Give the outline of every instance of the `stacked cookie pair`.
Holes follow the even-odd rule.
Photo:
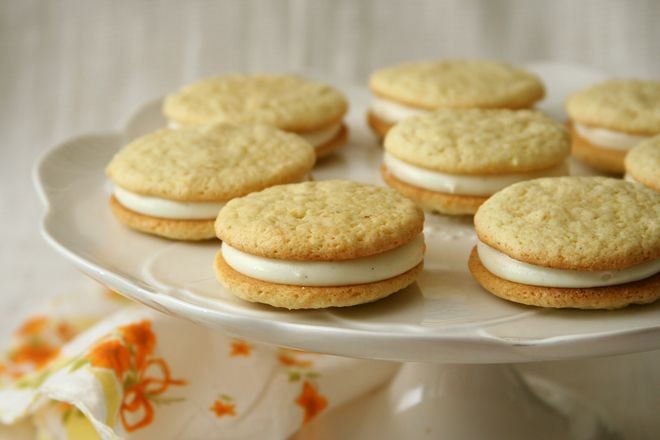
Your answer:
[[[384,76],[378,96],[368,116],[372,127],[385,135],[382,177],[392,189],[345,181],[301,182],[307,180],[315,160],[347,135],[341,119],[346,110],[345,100],[321,86],[307,88],[317,99],[309,100],[281,91],[300,87],[299,79],[229,77],[199,82],[168,98],[163,109],[172,127],[136,140],[117,155],[107,169],[115,187],[111,205],[118,218],[135,229],[175,239],[220,238],[223,243],[213,265],[218,279],[229,291],[243,299],[291,309],[354,305],[377,300],[412,284],[422,269],[425,249],[423,208],[448,214],[474,214],[479,241],[468,263],[474,277],[489,291],[508,300],[545,307],[610,308],[655,301],[660,295],[660,195],[636,183],[600,178],[557,178],[568,173],[569,137],[565,127],[528,108],[543,96],[543,86],[535,76],[510,66],[480,62],[449,62],[396,69]],[[629,155],[629,179],[651,186],[657,181],[657,168],[649,167],[648,156],[657,157],[655,139]],[[412,96],[422,96],[420,82],[432,83],[426,109],[411,106]],[[393,84],[400,102],[384,92],[384,84]],[[383,120],[392,121],[400,116],[402,121],[384,126]],[[399,81],[396,75],[414,78]],[[444,81],[429,81],[439,75]]]
[[[627,153],[638,144],[660,134],[660,81],[642,80],[613,80],[597,84],[577,92],[568,98],[566,108],[569,118],[568,125],[571,131],[573,155],[581,161],[601,172],[621,174],[625,171],[624,161]]]
[[[619,81],[605,83],[575,94],[568,100],[570,134],[556,122],[539,113],[525,109],[542,96],[543,87],[534,76],[511,66],[472,61],[444,61],[408,64],[375,72],[370,84],[374,97],[367,119],[372,129],[384,139],[383,180],[428,210],[451,215],[476,213],[475,226],[479,241],[470,258],[468,267],[483,288],[505,299],[535,306],[609,309],[652,302],[660,298],[660,199],[653,191],[617,179],[558,177],[569,175],[567,160],[572,147],[575,157],[605,171],[622,172],[626,151],[643,140],[625,159],[627,179],[658,190],[660,186],[660,136],[644,141],[650,134],[658,132],[659,82]]]
[[[569,138],[564,128],[541,113],[529,110],[544,94],[544,86],[537,76],[522,69],[500,63],[482,61],[448,60],[448,61],[411,63],[377,71],[371,76],[370,87],[374,96],[368,114],[368,123],[377,134],[384,137],[384,162],[381,168],[383,180],[428,210],[451,215],[474,214],[479,206],[492,194],[516,182],[542,177],[568,175],[567,158],[570,152]]]
[[[169,127],[137,139],[116,154],[106,170],[114,185],[110,205],[116,217],[130,228],[171,239],[201,240],[219,237],[224,242],[215,262],[217,277],[233,293],[244,299],[294,309],[353,305],[376,300],[402,289],[413,282],[421,270],[425,247],[422,233],[424,217],[420,208],[394,190],[345,181],[294,183],[308,180],[316,159],[332,152],[346,141],[347,130],[342,120],[348,106],[343,96],[330,87],[291,76],[279,77],[258,75],[221,77],[195,83],[168,97],[163,108]]]
[[[397,123],[409,117],[424,114],[437,109],[464,109],[468,108],[491,109],[529,109],[546,94],[542,81],[537,76],[525,70],[504,63],[475,60],[444,60],[407,63],[379,70],[371,76],[369,84],[373,97],[367,116],[367,121],[375,133],[382,137]]]
[[[502,298],[519,303],[544,307],[594,309],[616,309],[632,304],[646,304],[660,299],[660,192],[622,180],[602,177],[564,177],[541,179],[519,183],[498,192],[480,207],[474,219],[478,242],[470,255],[469,268],[476,280],[488,291]]]
[[[221,207],[229,200],[275,185],[308,180],[316,159],[331,153],[347,140],[347,130],[342,121],[348,106],[345,97],[332,87],[289,75],[235,75],[204,80],[190,85],[167,97],[162,108],[170,127],[147,135],[131,143],[115,156],[106,171],[114,185],[111,206],[114,214],[125,224],[138,230],[172,239],[189,240],[203,240],[215,237],[213,223]]]
[[[328,85],[303,79],[294,75],[229,75],[202,80],[184,87],[179,91],[168,96],[163,104],[163,112],[168,121],[168,126],[174,129],[212,122],[249,123],[266,124],[298,135],[312,145],[318,158],[326,156],[347,142],[348,131],[343,119],[348,109],[348,104],[345,98],[339,91]]]

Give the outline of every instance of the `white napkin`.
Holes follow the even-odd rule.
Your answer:
[[[360,397],[384,383],[397,371],[398,364],[344,358],[285,349],[241,340],[150,310],[99,288],[95,293],[81,292],[60,298],[43,313],[30,318],[17,330],[4,359],[0,359],[0,423],[0,438],[79,439],[197,439],[220,438],[243,439],[284,439],[295,433],[304,424],[338,406]]]

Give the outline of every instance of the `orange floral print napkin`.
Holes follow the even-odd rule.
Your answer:
[[[291,350],[241,340],[147,309],[99,287],[91,291],[60,297],[45,313],[30,317],[17,330],[4,356],[0,357],[0,426],[0,438],[79,439],[203,439],[216,438],[239,439],[286,439],[306,423],[336,407],[361,396],[386,382],[397,370],[396,364],[350,359]]]

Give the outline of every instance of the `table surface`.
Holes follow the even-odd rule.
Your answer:
[[[35,158],[55,143],[89,131],[117,130],[137,105],[197,78],[227,71],[282,71],[309,68],[363,82],[373,68],[407,59],[456,56],[501,58],[516,63],[538,59],[553,59],[587,64],[619,76],[657,76],[660,71],[660,29],[655,22],[660,14],[660,2],[645,0],[631,3],[609,0],[596,3],[561,0],[554,2],[419,0],[413,8],[408,1],[363,2],[322,0],[314,3],[296,0],[211,2],[200,0],[181,2],[147,2],[26,0],[0,2],[0,222],[0,275],[5,283],[0,293],[0,342],[25,314],[37,309],[45,299],[81,284],[81,276],[47,246],[37,232],[41,208],[29,175]],[[560,379],[603,402],[640,439],[651,428],[660,433],[660,426],[643,406],[658,407],[657,386],[660,380],[648,361],[658,361],[658,353],[613,358],[607,362],[587,361],[524,367],[565,373]],[[607,386],[589,386],[595,368],[611,377]],[[648,378],[651,382],[631,384],[625,379],[630,374]]]

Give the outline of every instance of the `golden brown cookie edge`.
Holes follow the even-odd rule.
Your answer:
[[[246,301],[261,303],[277,307],[291,309],[312,309],[332,307],[344,307],[376,301],[399,291],[413,283],[423,268],[423,262],[404,273],[392,278],[372,283],[342,286],[298,286],[283,284],[277,284],[259,280],[239,273],[228,265],[219,250],[216,255],[214,266],[216,277],[220,283],[234,295]]]
[[[561,288],[526,285],[506,280],[491,273],[482,264],[475,245],[470,255],[468,262],[468,266],[472,275],[483,288],[494,295],[506,300],[527,305],[550,308],[605,309],[618,309],[634,304],[648,304],[660,299],[660,273],[639,281],[614,286],[587,288]]]

